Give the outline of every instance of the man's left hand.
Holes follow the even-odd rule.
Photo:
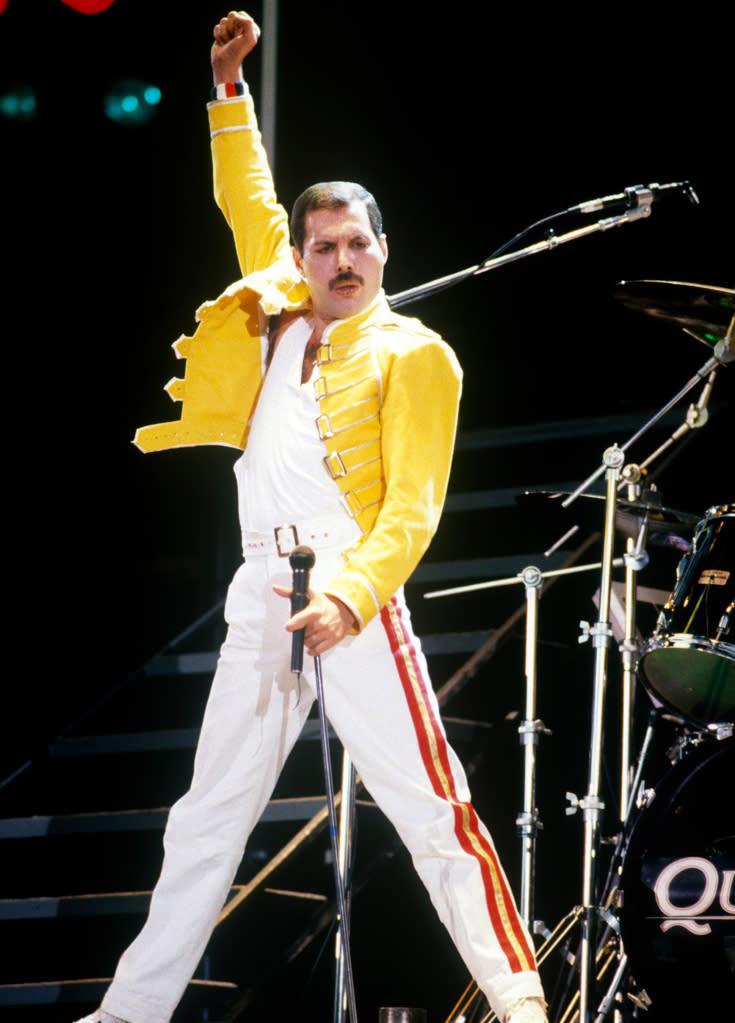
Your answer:
[[[357,625],[354,616],[347,606],[337,598],[320,592],[309,593],[309,603],[305,608],[292,616],[286,624],[286,630],[291,633],[305,628],[305,650],[311,656],[321,655],[339,643]],[[272,588],[279,595],[290,598],[291,588],[276,585]]]

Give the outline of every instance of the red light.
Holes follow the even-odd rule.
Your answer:
[[[87,14],[94,14],[99,13],[110,7],[114,0],[62,0],[63,3],[79,12]]]
[[[114,0],[62,0],[66,5],[81,13],[90,14],[100,13],[110,7]],[[2,14],[8,5],[8,0],[0,0],[0,14]]]

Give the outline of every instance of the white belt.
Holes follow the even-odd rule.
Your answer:
[[[288,557],[295,547],[302,545],[317,549],[341,545],[347,547],[359,538],[359,529],[349,517],[334,516],[326,518],[303,521],[276,526],[269,532],[263,532],[246,530],[242,531],[243,557],[268,556]]]

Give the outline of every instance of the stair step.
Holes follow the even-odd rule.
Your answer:
[[[109,978],[100,978],[0,985],[0,1006],[12,1006],[64,1004],[88,1002],[98,1004],[113,979]],[[189,992],[207,996],[215,995],[232,997],[239,990],[236,984],[230,982],[195,979],[189,982]]]
[[[218,651],[200,651],[189,653],[157,656],[144,666],[144,673],[147,678],[174,675],[181,676],[203,674],[213,674],[216,668]],[[492,634],[486,629],[472,632],[454,633],[438,633],[422,636],[421,643],[426,653],[471,652],[479,648]]]
[[[168,750],[195,749],[200,729],[171,729],[152,732],[132,732],[64,737],[51,744],[49,751],[53,758],[79,757],[108,754],[162,752]],[[319,720],[311,719],[306,722],[299,737],[299,741],[320,741]],[[488,632],[472,634],[471,646],[447,647],[447,652],[454,652],[458,649],[465,650],[477,650],[492,634]],[[457,634],[459,643],[467,643],[467,634]],[[336,739],[334,732],[330,729],[330,739]],[[453,719],[445,719],[448,723]]]
[[[216,668],[218,652],[214,651],[203,651],[180,654],[164,655],[156,656],[146,663],[143,670],[146,677],[154,677],[168,675],[213,674]]]
[[[82,814],[35,816],[26,818],[8,818],[0,821],[0,839],[22,839],[81,834],[155,830],[164,828],[170,808],[164,807],[154,809],[106,812]],[[326,804],[326,796],[315,796],[286,799],[274,799],[267,805],[259,823],[308,820]]]
[[[54,758],[93,756],[104,754],[118,754],[158,752],[195,749],[199,734],[199,728],[176,729],[117,733],[109,733],[94,735],[68,736],[57,740],[49,746],[50,755]],[[299,738],[300,741],[318,741],[320,737],[318,720],[311,720],[306,722]],[[330,738],[337,738],[330,730]]]
[[[147,914],[152,891],[137,891],[133,892],[120,892],[13,899],[0,899],[0,920],[22,920],[49,919],[61,917],[105,916],[123,914]],[[269,895],[301,900],[324,901],[325,895],[318,893],[264,887],[263,891]],[[228,901],[241,898],[248,885],[236,884],[231,886]]]
[[[136,913],[141,914],[147,913],[151,892],[127,892],[99,894],[0,900],[0,920],[50,919],[51,918],[77,916],[100,916]]]

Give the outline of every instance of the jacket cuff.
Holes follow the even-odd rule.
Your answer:
[[[380,610],[380,602],[368,580],[360,574],[350,570],[348,566],[323,590],[326,594],[337,598],[345,604],[352,612],[357,622],[356,632],[360,632]]]
[[[246,85],[245,92],[241,95],[230,98],[213,100],[207,104],[207,109],[211,136],[224,132],[236,130],[257,130],[257,122],[252,97]]]

